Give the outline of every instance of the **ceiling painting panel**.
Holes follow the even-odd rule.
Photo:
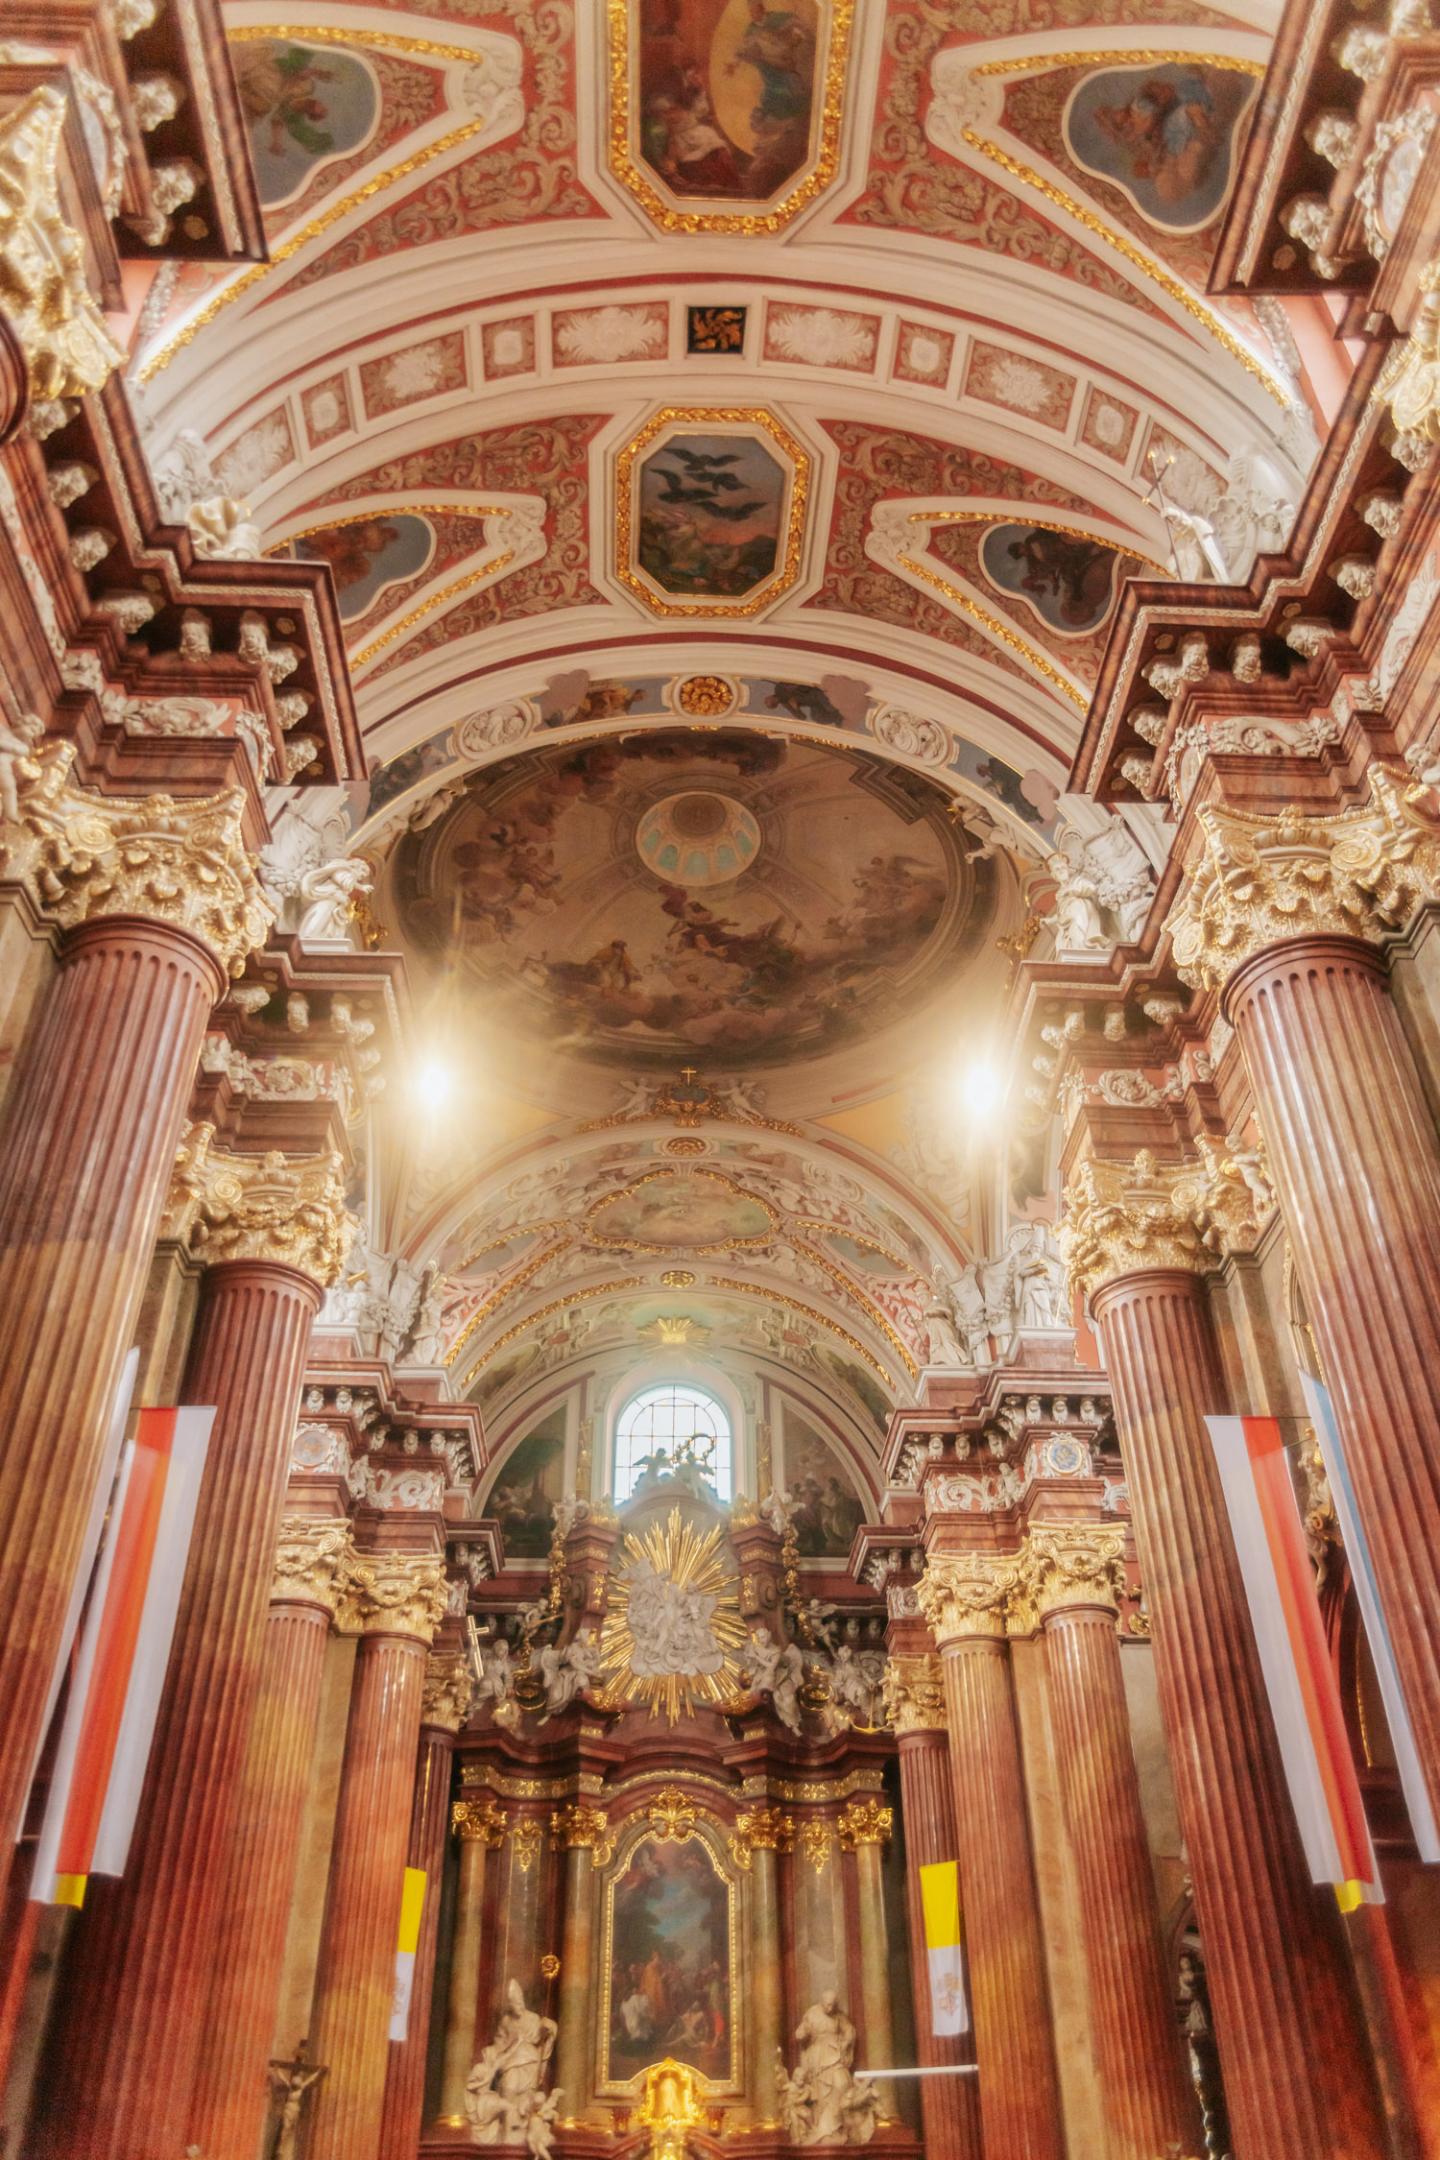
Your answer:
[[[798,575],[810,489],[811,458],[781,421],[763,408],[668,408],[655,415],[620,453],[617,468],[616,572],[623,585],[655,614],[685,617],[751,615],[786,591]]]
[[[639,9],[625,0],[610,0],[610,170],[653,222],[665,232],[778,232],[830,185],[838,168],[845,84],[854,0],[657,0]]]
[[[389,97],[384,96],[375,66],[356,52],[268,34],[243,42],[232,36],[232,63],[249,132],[251,153],[262,204],[267,210],[295,206],[342,178],[338,167],[357,149],[386,149],[411,127],[431,117],[441,93],[441,75],[435,70],[390,65]]]

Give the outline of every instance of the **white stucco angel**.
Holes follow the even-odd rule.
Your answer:
[[[779,1642],[768,1627],[761,1625],[751,1631],[747,1676],[752,1691],[758,1695],[770,1695],[776,1715],[791,1731],[801,1732],[802,1722],[799,1689],[805,1678],[804,1656],[796,1644]]]
[[[488,1702],[497,1708],[511,1696],[514,1681],[513,1662],[509,1643],[502,1636],[489,1640],[477,1638],[475,1644],[477,1669],[475,1687],[475,1700],[478,1707]]]
[[[829,1677],[832,1699],[847,1713],[854,1724],[869,1728],[879,1725],[883,1718],[883,1691],[886,1660],[881,1651],[858,1651],[843,1643],[836,1652]]]
[[[373,872],[370,865],[359,858],[343,857],[308,868],[299,880],[298,895],[303,910],[298,931],[302,942],[313,945],[349,945],[350,926],[356,899],[373,888]]]
[[[539,1663],[546,1696],[546,1706],[541,1723],[562,1712],[582,1693],[596,1682],[601,1662],[601,1649],[592,1629],[587,1626],[580,1629],[570,1643],[562,1648],[554,1644],[546,1644],[539,1653]]]

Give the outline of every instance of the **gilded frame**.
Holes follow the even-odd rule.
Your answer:
[[[812,475],[812,457],[773,412],[764,407],[666,407],[659,409],[622,448],[617,461],[615,574],[619,582],[649,611],[661,617],[687,619],[746,619],[760,613],[794,585],[799,577]],[[683,599],[662,594],[639,570],[634,559],[637,518],[636,493],[642,456],[670,430],[698,427],[722,434],[759,433],[767,437],[789,472],[777,568],[745,598]]]
[[[600,1946],[601,2000],[596,2092],[601,2099],[633,2096],[643,2087],[644,2071],[625,2078],[612,2078],[610,2061],[615,1903],[615,1892],[638,1847],[645,1842],[697,1843],[726,1892],[729,1963],[729,2069],[726,2078],[706,2078],[709,2091],[719,2097],[739,2098],[743,2089],[744,2052],[741,2019],[743,1998],[739,1983],[739,1908],[741,1879],[722,1856],[721,1837],[725,1825],[710,1808],[697,1807],[697,1824],[681,1839],[652,1823],[648,1811],[638,1812],[622,1830],[615,1856],[606,1873]]]

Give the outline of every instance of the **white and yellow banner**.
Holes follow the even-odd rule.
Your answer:
[[[931,2000],[932,2030],[937,2037],[959,2035],[970,2029],[970,2016],[964,1978],[957,1862],[952,1861],[923,1865],[919,1869]]]

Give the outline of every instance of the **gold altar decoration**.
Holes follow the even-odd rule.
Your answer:
[[[196,1257],[209,1264],[245,1260],[290,1266],[327,1286],[337,1280],[356,1225],[345,1207],[344,1165],[335,1150],[312,1157],[288,1158],[277,1150],[253,1157],[228,1154],[213,1147],[214,1126],[202,1122],[188,1127],[178,1152],[162,1226],[162,1236],[188,1244]]]
[[[729,1711],[744,1699],[737,1656],[746,1643],[745,1625],[739,1610],[736,1581],[722,1554],[726,1528],[719,1524],[702,1534],[684,1520],[677,1506],[663,1526],[656,1524],[641,1536],[627,1534],[610,1581],[609,1602],[602,1636],[599,1703],[612,1709],[643,1703],[653,1718],[664,1710],[668,1724],[694,1712],[697,1702]]]
[[[838,1837],[842,1851],[852,1852],[864,1844],[888,1842],[893,1834],[894,1810],[874,1800],[851,1800],[839,1818]]]
[[[697,1809],[680,1787],[665,1787],[656,1795],[647,1812],[647,1818],[660,1840],[683,1842],[693,1833],[697,1822]]]
[[[574,1801],[562,1809],[552,1812],[550,1826],[552,1842],[561,1849],[581,1848],[590,1850],[592,1868],[598,1870],[607,1865],[614,1853],[615,1840],[609,1831],[608,1814],[600,1809]]]
[[[1344,936],[1379,944],[1390,932],[1403,929],[1420,906],[1440,895],[1440,823],[1431,789],[1380,765],[1368,769],[1369,805],[1322,817],[1290,808],[1274,816],[1204,807],[1198,813],[1205,849],[1166,924],[1178,973],[1191,985],[1220,991],[1243,961],[1268,946],[1311,936]]]
[[[508,1816],[491,1797],[459,1798],[451,1804],[451,1831],[463,1842],[482,1842],[491,1849],[497,1848],[503,1843],[508,1825]]]
[[[730,1841],[731,1856],[737,1867],[746,1872],[751,1872],[755,1850],[789,1851],[794,1843],[795,1825],[779,1808],[768,1806],[742,1813],[737,1817]]]
[[[735,687],[728,679],[715,675],[698,675],[683,679],[676,693],[677,703],[686,714],[698,718],[715,718],[729,713],[735,705],[737,695]]]
[[[539,1855],[543,1837],[542,1825],[538,1818],[531,1816],[516,1820],[510,1832],[510,1836],[515,1862],[521,1873],[528,1874]]]
[[[692,2128],[712,2128],[712,2112],[705,2102],[706,2080],[695,2070],[669,2057],[646,2070],[643,2100],[631,2118],[631,2127],[650,2129],[650,2160],[684,2160],[687,2144],[686,2131]]]
[[[58,171],[67,100],[55,88],[43,84],[0,119],[0,300],[25,352],[31,397],[38,402],[79,398],[101,386],[126,357],[109,332],[101,309],[87,286],[82,244],[61,213]]]

